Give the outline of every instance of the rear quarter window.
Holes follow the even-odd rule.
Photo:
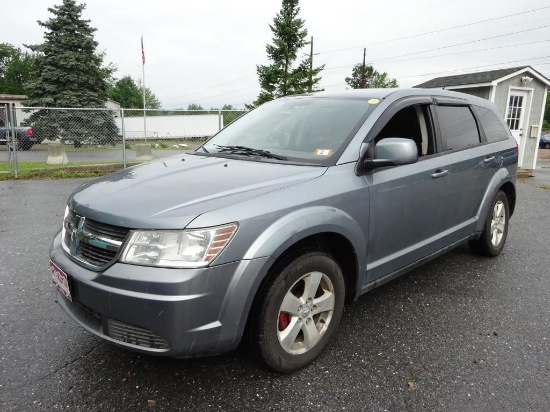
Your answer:
[[[491,110],[487,108],[477,106],[473,106],[474,109],[480,121],[482,127],[484,131],[488,142],[494,142],[506,140],[508,136],[500,118]]]
[[[480,136],[474,116],[469,107],[465,106],[437,106],[437,116],[443,140],[446,142],[447,150],[456,150],[476,146],[480,144]]]

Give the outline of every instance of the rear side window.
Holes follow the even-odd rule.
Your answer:
[[[478,145],[480,142],[480,137],[475,119],[469,107],[463,106],[437,106],[437,113],[440,129],[448,150],[455,150]]]
[[[507,139],[507,134],[503,126],[501,121],[498,117],[492,110],[482,107],[477,106],[473,106],[474,109],[480,121],[482,127],[484,131],[488,142],[495,142],[505,140]]]

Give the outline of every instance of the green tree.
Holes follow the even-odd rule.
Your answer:
[[[0,43],[0,93],[7,94],[26,95],[26,83],[31,79],[34,66],[34,56],[30,53],[26,52],[7,43]]]
[[[395,78],[389,78],[386,72],[381,73],[374,69],[372,65],[367,65],[365,68],[365,88],[390,88],[399,87]],[[362,63],[354,65],[351,77],[346,77],[345,82],[353,89],[361,89],[362,73]]]
[[[119,103],[122,108],[129,109],[143,109],[143,101],[140,89],[130,76],[124,76],[113,84],[109,94],[110,99]]]
[[[154,93],[147,87],[145,89],[145,94],[146,108],[149,109],[161,109],[161,104],[160,102]],[[142,90],[140,87],[140,91]]]
[[[90,21],[82,18],[82,13],[85,8],[85,4],[78,4],[73,0],[62,0],[61,4],[47,10],[54,15],[45,22],[39,21],[39,25],[45,28],[44,40],[43,44],[27,46],[36,54],[36,63],[32,81],[27,82],[27,92],[29,99],[25,104],[30,107],[98,108],[103,107],[109,95],[109,83],[115,68],[111,65],[103,66],[104,54],[97,51],[98,44],[94,38],[95,28],[90,27]],[[94,143],[114,140],[118,132],[111,113],[104,111],[67,111],[41,110],[30,115],[29,122],[38,130],[43,130],[49,138],[61,138],[62,141],[71,140],[77,147],[84,141]]]
[[[261,92],[251,107],[257,106],[281,96],[304,93],[310,89],[313,90],[320,80],[319,74],[323,69],[325,65],[309,70],[310,62],[309,57],[295,66],[295,62],[299,51],[307,44],[307,31],[304,27],[305,21],[298,17],[299,11],[299,0],[282,0],[282,7],[270,26],[273,36],[273,44],[266,45],[267,58],[272,64],[256,66]]]
[[[221,109],[215,108],[211,108],[209,114],[218,114],[221,110],[221,115],[223,119],[223,126],[226,126],[244,114],[247,110],[240,110],[234,107],[230,104],[224,104]]]
[[[146,109],[159,109],[161,108],[161,104],[160,102],[153,92],[147,87],[145,87],[145,99]],[[141,78],[137,83],[140,95],[142,95],[143,91],[142,93],[143,88]],[[141,104],[140,108],[143,108],[143,104]]]
[[[202,106],[200,104],[196,104],[192,103],[188,105],[187,110],[204,110]]]
[[[129,109],[143,109],[143,98],[141,81],[136,82],[129,76],[125,76],[120,79],[115,81],[110,90],[109,97],[112,100],[120,104],[122,108]],[[161,103],[152,91],[146,87],[145,90],[145,97],[146,109],[160,109]]]

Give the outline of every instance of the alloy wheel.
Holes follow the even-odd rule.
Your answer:
[[[281,346],[286,352],[294,355],[307,352],[317,344],[327,330],[330,323],[335,305],[334,286],[327,275],[317,271],[306,274],[293,284],[284,297],[279,311],[277,336]]]
[[[499,200],[494,205],[492,218],[491,225],[491,241],[494,246],[498,246],[502,240],[505,228],[506,221],[506,217],[505,208],[503,202]]]

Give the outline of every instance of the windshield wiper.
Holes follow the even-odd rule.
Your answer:
[[[227,145],[229,146],[214,144],[218,148],[218,152],[222,152],[242,155],[259,156],[281,160],[287,160],[287,158],[283,156],[277,155],[265,150],[251,148],[249,147],[237,145]]]

